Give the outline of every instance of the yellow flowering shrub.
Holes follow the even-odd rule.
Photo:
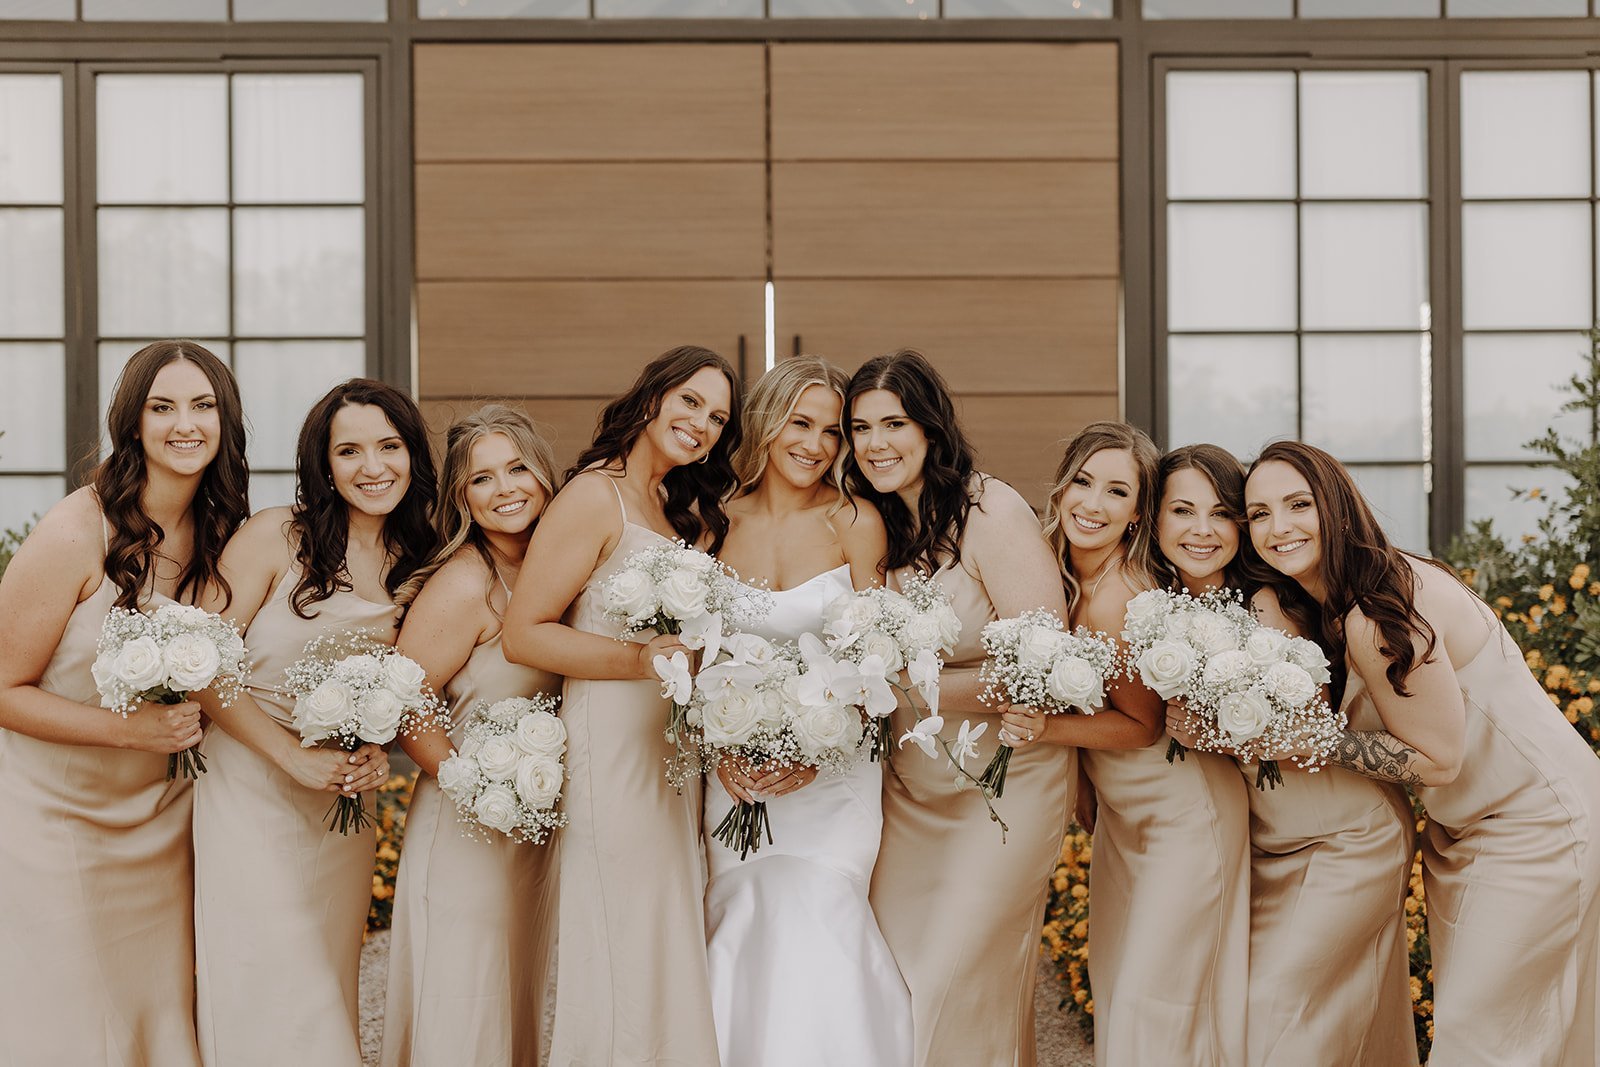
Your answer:
[[[1089,834],[1074,825],[1064,840],[1058,864],[1052,876],[1042,936],[1042,950],[1053,963],[1063,987],[1060,1006],[1075,1014],[1086,1036],[1092,1038],[1092,1019],[1094,1007],[1087,968],[1088,954],[1088,874],[1092,848]]]
[[[377,835],[376,859],[372,882],[372,895],[367,922],[367,935],[388,928],[391,922],[394,895],[407,810],[418,773],[414,771],[409,774],[394,775],[377,791],[374,821]]]

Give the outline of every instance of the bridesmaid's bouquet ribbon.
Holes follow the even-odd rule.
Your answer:
[[[295,700],[292,719],[304,748],[326,743],[350,752],[367,743],[387,745],[403,732],[411,737],[426,728],[448,726],[447,712],[438,697],[426,686],[424,668],[385,643],[358,631],[322,635],[307,643],[301,657],[286,670],[284,691]],[[339,795],[329,810],[329,831],[359,832],[371,823],[362,795]]]
[[[559,699],[542,694],[531,698],[513,697],[494,702],[478,701],[465,728],[461,746],[440,764],[437,777],[441,789],[455,804],[460,819],[471,836],[488,840],[490,830],[521,842],[541,844],[567,822],[566,815],[557,810],[563,785],[567,732],[557,713]]]
[[[1069,633],[1054,612],[1037,610],[986,624],[981,636],[986,658],[979,677],[986,685],[982,699],[991,706],[1003,703],[1033,707],[1046,713],[1061,714],[1077,709],[1091,716],[1105,701],[1105,682],[1118,673],[1120,661],[1116,644],[1108,635],[1081,626]],[[995,797],[1002,797],[1012,748],[1002,741],[980,780]]]
[[[1290,751],[1314,753],[1292,758],[1297,765],[1315,770],[1347,724],[1344,712],[1331,708],[1321,692],[1331,678],[1327,660],[1317,643],[1262,625],[1232,591],[1222,590],[1199,595],[1150,589],[1129,601],[1122,636],[1129,646],[1129,669],[1164,700],[1183,700],[1198,749],[1236,754],[1244,763],[1259,761],[1257,788],[1275,787],[1283,781],[1274,753]],[[1182,757],[1186,749],[1174,739],[1169,744],[1168,761]]]
[[[146,701],[159,704],[178,704],[188,699],[190,693],[211,689],[225,707],[230,705],[241,695],[248,672],[245,645],[233,625],[219,616],[194,606],[167,603],[149,613],[112,608],[105,618],[91,671],[104,707],[126,716]],[[167,778],[170,782],[180,774],[196,779],[206,771],[205,760],[197,746],[169,756]]]

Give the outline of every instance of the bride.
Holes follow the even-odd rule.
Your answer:
[[[816,769],[791,767],[746,775],[724,761],[706,787],[704,821],[710,878],[705,903],[712,1000],[721,1062],[726,1067],[864,1063],[896,1067],[911,1064],[910,998],[867,900],[881,829],[881,766],[863,757],[846,776],[817,780]],[[794,639],[804,632],[820,633],[827,604],[853,589],[882,584],[881,563],[886,551],[884,525],[872,505],[842,496],[835,469],[842,445],[840,421],[847,378],[839,369],[811,356],[786,360],[763,376],[747,398],[745,440],[733,459],[741,486],[725,507],[732,526],[719,556],[743,577],[774,590],[773,611],[755,631],[768,639]],[[736,800],[767,800],[773,838],[746,859],[711,836]]]

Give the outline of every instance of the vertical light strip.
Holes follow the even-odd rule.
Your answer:
[[[775,320],[775,292],[774,283],[770,280],[765,283],[765,293],[764,297],[765,317],[764,337],[765,345],[765,370],[772,370],[775,366],[776,361]]]

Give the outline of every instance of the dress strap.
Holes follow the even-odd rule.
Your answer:
[[[629,521],[624,501],[620,492],[620,488],[617,484],[617,480],[601,472],[601,476],[605,478],[611,484],[615,494],[616,494],[623,523],[626,525]]]

